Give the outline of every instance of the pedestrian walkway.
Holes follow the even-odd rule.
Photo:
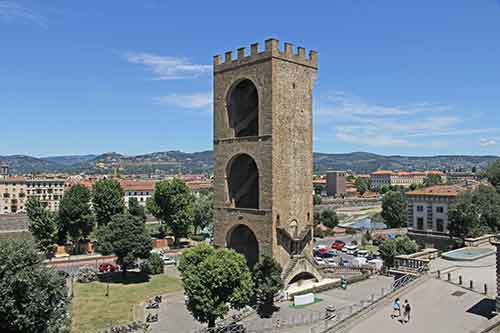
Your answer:
[[[348,332],[357,333],[373,332],[375,327],[377,332],[383,332],[388,333],[395,332],[416,333],[426,332],[430,333],[451,332],[469,332],[480,327],[484,327],[492,320],[491,311],[494,307],[494,300],[478,293],[469,291],[438,279],[430,279],[421,285],[404,293],[400,297],[401,301],[408,299],[412,307],[410,323],[402,324],[399,320],[389,318],[392,311],[391,304],[379,309],[366,319],[351,328]]]

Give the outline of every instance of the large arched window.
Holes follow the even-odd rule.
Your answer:
[[[235,208],[246,208],[259,209],[259,176],[257,166],[253,158],[246,154],[241,154],[231,160],[229,163],[227,171],[227,178],[229,199]]]
[[[241,224],[236,226],[236,227],[227,233],[227,247],[232,249],[241,254],[246,258],[247,264],[249,267],[253,267],[258,260],[259,254],[258,242],[255,235],[250,228]]]
[[[249,79],[244,79],[236,84],[230,91],[227,101],[228,106],[229,126],[233,128],[235,137],[255,136],[259,135],[258,126],[258,94],[255,85]]]

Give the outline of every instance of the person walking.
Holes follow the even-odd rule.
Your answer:
[[[393,312],[391,315],[391,319],[398,318],[401,316],[401,306],[400,299],[398,298],[396,298],[393,304]]]
[[[408,301],[409,300],[405,300],[404,307],[404,312],[403,321],[404,323],[408,323],[410,319],[411,306],[410,305]]]

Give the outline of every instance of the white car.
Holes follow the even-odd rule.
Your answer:
[[[161,258],[163,259],[164,266],[165,265],[176,265],[176,262],[175,258],[166,256],[166,257]]]
[[[357,253],[358,249],[357,245],[351,245],[353,244],[349,245],[348,245],[344,247],[346,249],[346,253],[351,255],[355,255]]]
[[[367,250],[358,250],[357,255],[357,257],[361,257],[364,258],[368,257],[369,253]]]
[[[336,260],[332,258],[328,258],[325,260],[328,265],[330,266],[337,267],[338,265],[339,264],[335,261]]]
[[[326,261],[323,258],[319,257],[314,257],[314,259],[316,263],[316,264],[321,265],[326,265]]]

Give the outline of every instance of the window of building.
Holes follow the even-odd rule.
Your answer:
[[[420,218],[417,218],[417,229],[422,230],[423,230],[423,226],[424,220],[422,217],[418,217]]]
[[[430,230],[428,229],[432,230],[433,228],[433,221],[431,220],[427,220],[427,229]]]
[[[443,232],[444,230],[444,224],[443,219],[437,219],[436,222],[436,230],[439,232]]]
[[[436,212],[439,213],[443,213],[444,211],[444,207],[440,206],[436,207]]]
[[[417,207],[417,211],[419,212],[423,212],[424,208],[423,206],[419,205]]]

